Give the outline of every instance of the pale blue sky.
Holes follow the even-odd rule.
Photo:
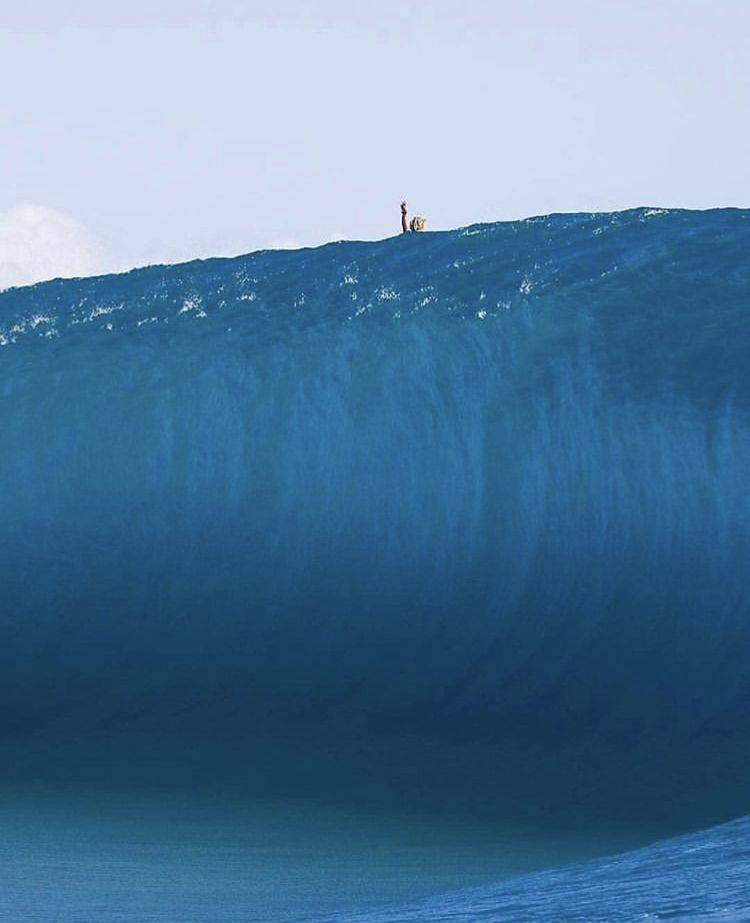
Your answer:
[[[377,238],[397,232],[402,195],[437,228],[558,211],[615,209],[641,204],[675,206],[749,205],[750,3],[746,0],[662,0],[598,3],[587,0],[477,3],[434,0],[429,3],[277,0],[275,13],[268,3],[137,0],[124,4],[39,1],[0,12],[0,288],[3,267],[34,260],[40,234],[61,260],[72,237],[87,271],[338,238]],[[78,234],[54,226],[58,212],[76,223]]]

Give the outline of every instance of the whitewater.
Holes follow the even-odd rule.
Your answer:
[[[741,817],[750,811],[750,606],[747,589],[750,548],[750,212],[734,208],[697,212],[651,208],[608,214],[555,215],[457,230],[140,269],[123,275],[54,281],[0,293],[0,625],[0,810],[7,831],[0,861],[6,918],[134,921],[349,919],[513,919],[561,919],[635,919],[690,882],[675,876],[674,863],[689,863],[690,839],[666,839]],[[702,881],[733,889],[714,907],[686,898],[671,916],[749,912],[750,898],[734,872],[748,844],[745,821],[693,836],[713,845]],[[626,862],[639,870],[640,898],[616,898]],[[600,888],[575,918],[569,893]],[[54,880],[47,904],[39,899],[39,881]]]

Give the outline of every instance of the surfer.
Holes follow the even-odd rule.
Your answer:
[[[426,230],[427,223],[425,218],[418,216],[413,217],[410,222],[407,222],[407,205],[406,201],[401,201],[401,219],[402,231],[403,233],[412,232],[420,232]]]

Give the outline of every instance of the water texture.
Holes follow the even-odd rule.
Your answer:
[[[589,835],[589,847],[560,849],[560,862],[740,817],[750,808],[750,603],[747,590],[750,549],[750,212],[733,209],[698,212],[641,209],[613,214],[561,215],[390,239],[148,268],[117,276],[52,282],[0,293],[0,792],[56,791],[61,799],[103,791],[231,798],[242,804],[265,798],[436,824],[482,824],[489,838],[524,829],[546,845]]]

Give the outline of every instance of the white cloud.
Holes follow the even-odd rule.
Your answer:
[[[70,216],[45,206],[27,204],[20,205],[0,214],[0,289],[29,284],[53,278],[91,275],[107,271],[106,260],[103,252],[82,225]]]

